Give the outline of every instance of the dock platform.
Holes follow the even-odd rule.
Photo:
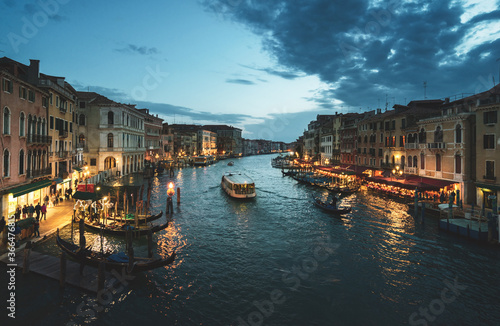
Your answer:
[[[454,233],[468,238],[486,242],[488,241],[488,222],[482,221],[473,220],[461,218],[455,218],[453,219],[440,219],[439,224],[439,228],[448,232]]]
[[[98,289],[98,272],[97,268],[85,265],[82,276],[80,273],[80,264],[69,259],[66,259],[66,284],[94,293],[97,293]],[[37,274],[51,278],[59,282],[60,278],[60,263],[61,259],[56,257],[43,254],[32,250],[29,257],[29,271]],[[11,267],[16,264],[18,269],[24,268],[24,253],[21,251],[16,252],[15,262],[8,262],[7,254],[1,257],[0,261]],[[106,289],[108,281],[114,277],[109,272],[105,272],[105,277],[106,281],[104,287]]]

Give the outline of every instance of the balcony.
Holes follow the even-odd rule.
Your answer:
[[[57,151],[59,152],[55,152],[55,155],[59,158],[66,158],[68,157],[70,152],[68,151]]]
[[[28,169],[26,172],[28,178],[34,178],[51,175],[51,168],[44,168],[46,169],[30,170]]]
[[[483,178],[485,181],[490,182],[496,182],[496,178],[497,180],[496,176],[488,175],[484,175]]]
[[[406,143],[405,145],[405,149],[419,149],[418,143]]]
[[[68,136],[68,131],[63,130],[59,130],[59,138],[67,138]]]
[[[39,144],[50,144],[52,141],[52,136],[42,135],[33,135],[29,134],[31,135],[27,135],[27,143],[30,144],[34,145]]]
[[[427,148],[430,149],[446,149],[446,143],[440,142],[435,142],[433,143],[427,143]]]
[[[416,167],[404,167],[404,173],[407,174],[418,174],[418,168]]]

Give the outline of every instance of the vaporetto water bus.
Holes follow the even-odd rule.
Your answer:
[[[226,172],[223,176],[221,182],[221,186],[225,191],[228,195],[234,198],[253,198],[256,196],[255,187],[255,183],[251,178],[244,174],[240,172]]]
[[[193,160],[194,165],[208,166],[209,165],[214,163],[214,159],[213,156],[207,155],[209,156],[200,156],[194,157],[194,162]]]

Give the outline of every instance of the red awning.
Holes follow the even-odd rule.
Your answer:
[[[419,189],[424,190],[440,190],[440,189],[451,185],[457,183],[457,181],[448,180],[440,179],[436,179],[424,177],[408,175],[406,179],[410,182],[416,184]]]

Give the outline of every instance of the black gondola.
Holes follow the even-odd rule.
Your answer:
[[[318,207],[322,208],[322,209],[331,213],[340,215],[349,213],[351,210],[351,208],[350,207],[344,208],[337,208],[329,204],[323,202],[318,199],[314,199],[313,203]]]
[[[146,217],[139,217],[138,219],[139,223],[145,223],[153,221],[159,219],[163,214],[162,210],[161,212],[155,215],[151,215]],[[106,219],[108,220],[120,222],[131,223],[135,223],[135,219],[133,218],[123,218],[123,219],[119,217],[107,217]]]
[[[128,260],[128,256],[121,254],[104,253],[104,254],[86,248],[82,250],[78,245],[71,243],[60,238],[59,234],[57,234],[56,241],[58,246],[65,252],[74,259],[85,265],[98,267],[101,262],[106,262],[106,268],[111,270],[114,269],[118,271],[125,267],[128,274],[146,271],[169,265],[175,260],[176,255],[175,250],[167,259],[156,258],[158,259],[146,258],[134,258],[133,264],[129,264]],[[118,259],[113,259],[115,257]]]
[[[164,224],[147,227],[142,227],[136,228],[132,225],[128,224],[121,224],[117,223],[109,225],[97,224],[93,224],[86,220],[84,221],[85,225],[88,229],[99,232],[102,230],[104,233],[122,236],[125,236],[128,228],[130,229],[134,236],[142,236],[147,235],[150,229],[154,233],[162,230],[168,227],[169,222],[168,221]]]

